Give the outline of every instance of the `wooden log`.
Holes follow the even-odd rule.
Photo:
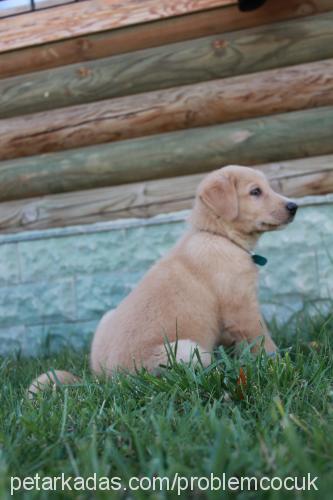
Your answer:
[[[255,164],[309,156],[323,155],[333,153],[332,131],[333,127],[333,107],[326,107],[247,120],[226,124],[156,135],[145,138],[127,140],[100,146],[95,146],[25,158],[0,162],[1,201],[77,190],[81,190],[139,181],[198,173],[210,170],[229,163]]]
[[[236,30],[243,29],[288,19],[312,15],[333,10],[333,0],[282,0],[278,2],[270,1],[265,3],[260,9],[246,14],[240,12],[237,5],[230,5],[209,10],[203,11],[129,27],[44,44],[4,53],[1,55],[0,78],[4,78],[74,63],[102,58],[123,53],[211,35]]]
[[[23,47],[46,43],[51,41],[69,38],[132,25],[189,13],[235,3],[237,0],[158,0],[146,0],[142,1],[132,0],[95,0],[87,2],[81,2],[70,5],[60,6],[55,10],[47,10],[35,12],[33,18],[29,14],[13,17],[9,22],[5,19],[0,19],[0,29],[1,33],[0,46],[0,52],[17,49]]]
[[[214,36],[115,56],[83,64],[78,64],[6,79],[0,81],[0,114],[1,118],[126,95],[249,73],[333,57],[333,12],[329,13],[230,33],[219,36]]]
[[[27,230],[37,230],[55,227],[71,226],[113,220],[121,218],[143,218],[165,213],[191,208],[197,186],[205,174],[196,174],[187,176],[129,184],[120,186],[46,196],[41,198],[34,198],[0,203],[0,233],[6,233]],[[323,194],[333,192],[333,155],[262,165],[255,167],[266,173],[273,187],[286,196],[295,197]]]
[[[205,126],[254,117],[333,104],[333,59],[313,63],[237,77],[131,96],[57,110],[2,120],[0,140],[0,160],[43,153],[87,146],[93,144],[104,143],[194,127]]]

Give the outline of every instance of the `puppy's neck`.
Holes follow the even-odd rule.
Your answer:
[[[219,235],[229,240],[245,250],[249,252],[253,251],[257,243],[260,236],[260,233],[243,234],[236,230],[238,228],[232,227],[232,223],[228,223],[218,216],[198,200],[196,201],[189,220],[193,229],[197,231],[204,231],[212,234]]]

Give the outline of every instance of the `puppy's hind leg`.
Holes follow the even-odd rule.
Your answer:
[[[188,364],[191,360],[194,365],[199,363],[198,355],[203,366],[206,367],[211,363],[211,353],[210,353],[198,344],[191,340],[178,340],[177,342],[173,342],[166,346],[162,344],[154,349],[153,353],[144,365],[149,371],[156,371],[161,365],[166,366],[170,363],[170,359],[175,358],[177,362],[181,361]]]

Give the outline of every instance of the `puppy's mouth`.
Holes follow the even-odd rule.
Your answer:
[[[290,215],[288,218],[281,221],[271,222],[267,222],[263,221],[259,223],[259,229],[262,231],[271,231],[280,230],[284,228],[293,221],[295,217],[294,215]]]
[[[288,221],[279,222],[275,223],[261,222],[259,226],[259,230],[263,232],[268,231],[275,231],[280,230],[286,227],[292,220],[286,220]]]

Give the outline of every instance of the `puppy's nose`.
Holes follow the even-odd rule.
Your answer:
[[[298,208],[298,205],[296,203],[292,202],[289,202],[286,204],[286,208],[291,215],[295,215]]]

